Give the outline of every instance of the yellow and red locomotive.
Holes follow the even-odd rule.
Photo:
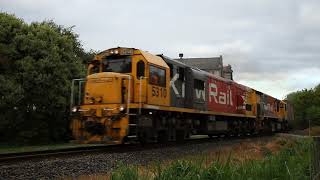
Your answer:
[[[138,49],[118,47],[106,50],[96,55],[95,59],[91,61],[88,67],[88,76],[84,79],[76,79],[72,81],[71,100],[70,108],[72,112],[71,119],[71,128],[75,139],[81,143],[100,143],[119,144],[133,139],[143,142],[159,141],[163,142],[167,141],[184,140],[195,134],[205,134],[210,136],[219,135],[234,135],[281,131],[286,130],[289,118],[286,103],[263,93],[237,83],[187,65],[177,60],[171,59],[162,55],[154,55]]]

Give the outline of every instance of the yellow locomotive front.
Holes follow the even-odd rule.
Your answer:
[[[137,49],[129,48],[121,48],[119,47],[106,50],[96,55],[94,59],[90,63],[88,67],[88,74],[86,78],[73,80],[71,94],[71,106],[72,112],[71,127],[74,139],[80,143],[103,143],[120,144],[128,137],[130,124],[133,125],[135,124],[129,121],[130,117],[136,115],[145,103],[147,103],[147,91],[149,89],[146,76],[149,75],[149,68],[150,64],[154,64],[168,73],[167,66],[158,57]],[[156,99],[149,98],[149,100],[154,100],[159,105],[169,105],[169,100],[167,95],[166,98]]]

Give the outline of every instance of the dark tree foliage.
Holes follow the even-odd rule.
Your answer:
[[[292,104],[294,109],[295,119],[293,123],[293,126],[298,129],[308,128],[310,120],[312,126],[316,125],[319,126],[320,124],[320,84],[314,88],[310,89],[306,89],[292,93],[288,95],[287,96],[288,101]]]
[[[83,50],[77,35],[73,32],[72,28],[67,28],[58,25],[51,21],[27,24],[13,15],[4,13],[0,13],[0,113],[0,143],[48,143],[66,140],[68,128],[68,106],[69,102],[71,79],[84,77],[85,73],[85,66],[83,63],[92,58],[92,52],[88,53]]]

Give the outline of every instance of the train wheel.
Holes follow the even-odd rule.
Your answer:
[[[140,134],[138,138],[138,142],[139,141],[141,145],[145,145],[147,142],[147,136],[145,132],[144,132]]]

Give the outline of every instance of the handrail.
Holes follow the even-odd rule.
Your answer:
[[[75,81],[79,81],[80,82],[85,80],[85,78],[81,78],[77,79],[72,79],[71,90],[70,105],[70,115],[72,112],[72,110],[74,102],[74,89]],[[79,88],[80,90],[80,85]],[[79,100],[79,97],[78,98]]]
[[[139,79],[139,113],[141,116],[142,102],[142,79],[147,79],[147,77],[141,76]]]
[[[129,107],[130,103],[131,93],[130,94],[131,90],[131,75],[123,74],[120,76],[124,76],[128,78],[128,89],[127,104],[127,110],[126,114],[129,115]]]
[[[79,90],[78,98],[78,102],[80,105],[81,101],[81,97],[82,93],[81,95],[82,91],[82,83],[84,83],[84,81],[79,81],[79,85],[78,92]]]

